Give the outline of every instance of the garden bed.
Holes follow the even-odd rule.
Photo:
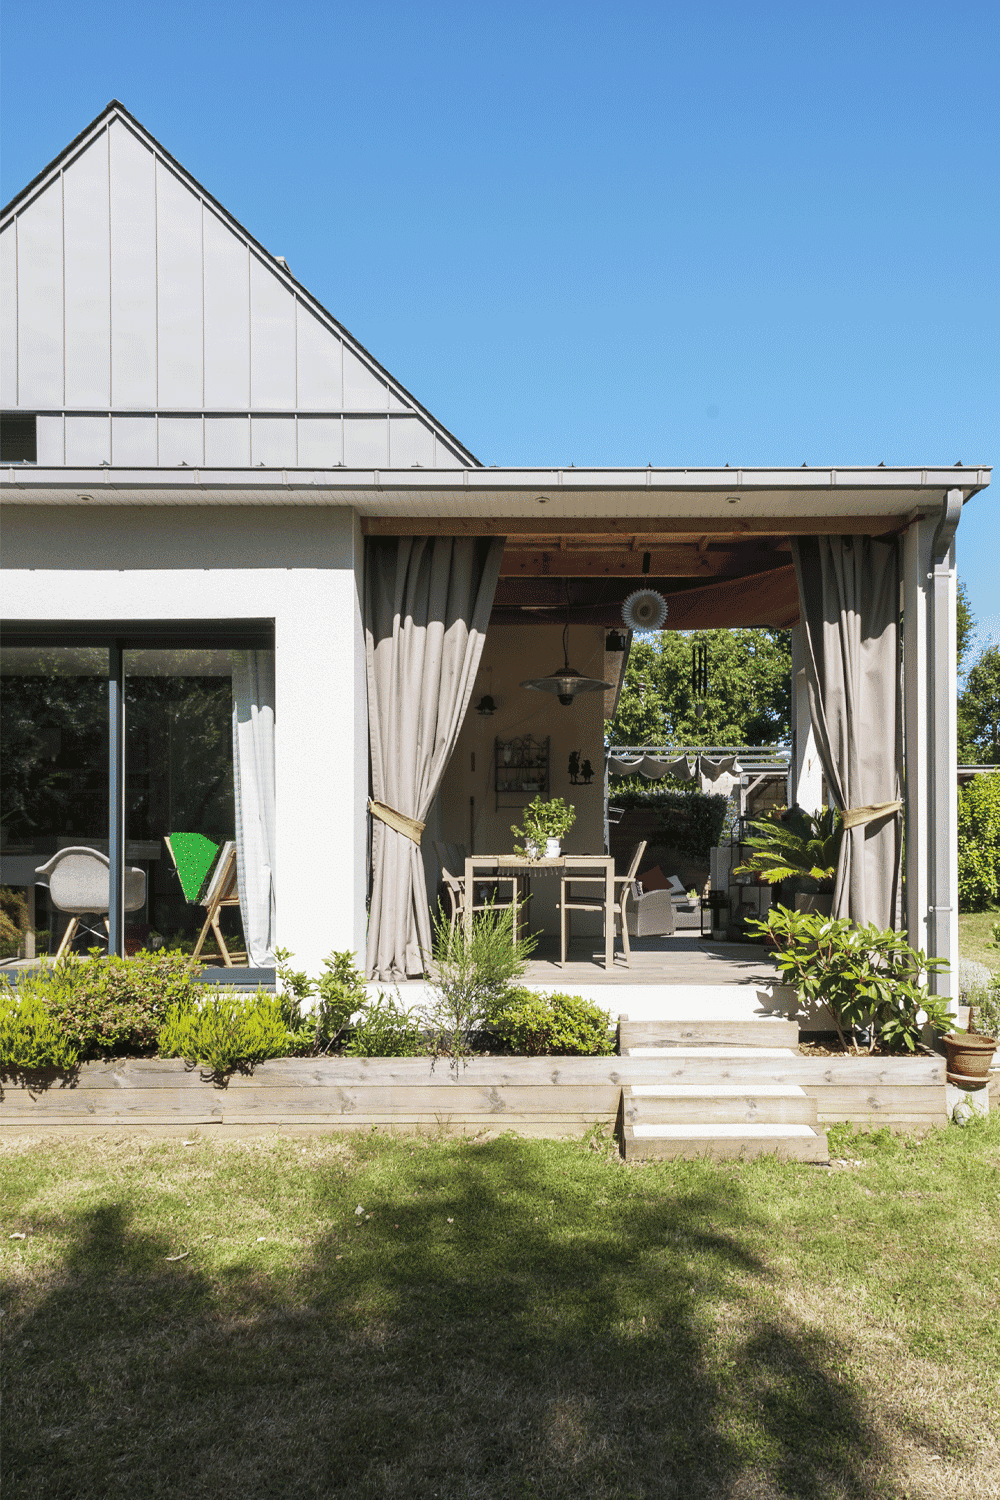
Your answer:
[[[474,1057],[455,1066],[445,1059],[324,1057],[273,1059],[218,1083],[178,1059],[136,1058],[81,1064],[74,1074],[5,1078],[0,1106],[0,1130],[6,1133],[121,1131],[245,1134],[391,1128],[403,1131],[493,1135],[508,1131],[543,1137],[579,1136],[594,1125],[613,1126],[623,1085],[683,1081],[757,1084],[797,1084],[816,1097],[819,1124],[839,1122],[913,1130],[946,1123],[945,1062],[941,1057],[787,1056],[754,1059],[750,1048],[745,1058],[689,1058],[557,1057]]]

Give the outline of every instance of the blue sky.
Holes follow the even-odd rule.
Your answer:
[[[993,86],[1000,60],[1000,6],[990,3],[654,4],[359,4],[68,4],[40,0],[5,10],[1,115],[5,201],[116,96],[484,462],[533,464],[1000,463],[998,380],[1000,136]],[[1000,475],[967,509],[959,533],[959,567],[983,627],[1000,637]]]

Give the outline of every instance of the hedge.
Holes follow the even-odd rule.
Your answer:
[[[983,911],[1000,901],[1000,773],[986,776],[976,776],[958,791],[958,841],[959,901],[960,909],[967,912]]]

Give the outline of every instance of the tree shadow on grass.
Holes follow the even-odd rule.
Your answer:
[[[365,1217],[355,1216],[357,1180],[320,1167],[311,1186],[328,1225],[294,1262],[267,1270],[250,1254],[221,1276],[190,1261],[167,1265],[167,1242],[136,1227],[128,1202],[116,1200],[74,1215],[60,1277],[21,1320],[7,1406],[6,1478],[18,1496],[117,1497],[425,1497],[610,1500],[792,1496],[809,1500],[858,1500],[899,1495],[884,1447],[832,1341],[800,1327],[781,1307],[771,1271],[750,1247],[761,1238],[737,1174],[701,1165],[631,1172],[568,1147],[539,1151],[509,1138],[420,1156],[365,1186]]]

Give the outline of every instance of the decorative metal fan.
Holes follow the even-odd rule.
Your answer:
[[[651,589],[643,589],[631,593],[625,600],[622,606],[622,620],[629,629],[638,631],[660,630],[666,622],[668,610],[667,601],[661,593]]]

